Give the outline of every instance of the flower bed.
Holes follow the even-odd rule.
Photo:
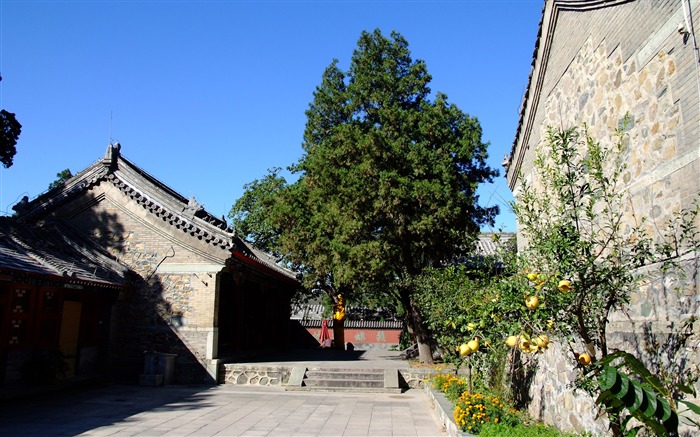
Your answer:
[[[441,373],[432,376],[430,383],[433,389],[443,394],[454,406],[452,419],[457,429],[469,434],[489,436],[537,436],[546,437],[569,436],[576,435],[561,433],[554,428],[537,423],[525,414],[517,410],[506,400],[488,393],[470,392],[467,388],[466,380],[458,375]]]

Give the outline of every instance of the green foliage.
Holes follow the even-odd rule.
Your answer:
[[[354,289],[367,284],[390,284],[398,278],[419,273],[423,268],[451,258],[463,252],[481,225],[493,219],[497,209],[478,207],[475,190],[479,183],[490,180],[497,173],[486,165],[486,144],[481,142],[481,129],[477,121],[447,102],[445,94],[438,94],[434,103],[428,100],[430,78],[424,61],[412,61],[406,40],[395,32],[388,39],[379,30],[362,33],[347,72],[340,71],[336,60],[326,70],[309,108],[303,146],[305,154],[293,168],[300,177],[294,188],[286,192],[285,201],[297,208],[284,214],[285,222],[300,230],[292,235],[285,233],[281,239],[287,253],[303,255],[298,263],[315,265],[321,276],[331,275],[336,283],[345,284]]]
[[[0,112],[0,160],[6,169],[13,165],[13,159],[16,153],[16,144],[20,134],[22,126],[17,120],[15,114],[2,109]],[[0,82],[2,79],[0,76]]]
[[[553,333],[568,344],[572,359],[577,360],[587,353],[593,362],[602,361],[577,381],[578,387],[598,394],[598,401],[606,409],[614,434],[623,433],[632,416],[660,435],[672,435],[677,424],[675,405],[670,395],[668,382],[655,379],[636,358],[623,352],[612,353],[608,347],[607,330],[612,312],[625,311],[634,292],[657,276],[669,279],[682,278],[681,257],[688,255],[697,257],[700,246],[696,223],[699,209],[697,203],[690,210],[681,210],[664,226],[658,223],[651,226],[643,219],[638,219],[628,207],[628,191],[621,180],[626,168],[624,157],[625,141],[623,124],[611,146],[607,147],[592,138],[586,129],[549,130],[543,150],[536,157],[533,174],[522,181],[514,208],[527,244],[517,265],[520,272],[507,280],[501,287],[511,287],[513,296],[536,295],[542,304],[534,311],[525,311],[522,318],[509,315],[520,322],[524,334],[542,330],[544,320],[552,320]],[[626,372],[607,364],[613,358],[624,358]],[[693,379],[689,368],[678,370],[683,384]],[[568,281],[564,288],[559,281]]]
[[[627,206],[627,190],[620,179],[626,168],[622,153],[625,138],[623,125],[611,147],[605,147],[591,137],[586,129],[549,130],[544,150],[535,159],[535,171],[530,183],[524,176],[514,209],[528,244],[522,255],[520,267],[538,273],[543,280],[534,281],[535,289],[531,292],[538,295],[543,303],[541,307],[556,321],[559,333],[571,341],[580,341],[594,359],[608,354],[606,332],[611,312],[625,308],[632,295],[648,277],[640,273],[639,267],[657,265],[662,273],[673,271],[679,274],[678,261],[685,254],[696,252],[699,248],[697,228],[693,225],[698,212],[697,204],[693,209],[679,212],[661,235],[654,235],[644,219],[637,219]],[[563,292],[558,289],[559,280],[570,280],[571,290]]]
[[[231,214],[254,225],[239,231],[255,240],[269,241],[267,230],[279,234],[272,244],[290,265],[302,273],[303,282],[310,289],[320,289],[332,296],[343,294],[348,301],[361,301],[359,294],[387,294],[406,311],[412,336],[419,342],[421,358],[431,360],[430,350],[425,349],[428,339],[412,300],[411,279],[429,267],[439,265],[467,252],[482,224],[492,223],[498,208],[478,206],[477,186],[498,174],[486,164],[487,152],[478,121],[448,102],[445,94],[437,93],[434,101],[429,100],[431,78],[423,61],[412,60],[406,39],[394,31],[389,38],[376,31],[361,34],[347,71],[342,71],[335,60],[327,67],[306,113],[307,120],[302,147],[305,154],[290,169],[298,179],[290,185],[278,184],[277,173],[248,187],[253,201],[244,198]],[[266,193],[273,193],[274,201],[270,204]],[[258,205],[262,206],[260,217],[256,213]]]
[[[515,425],[511,425],[503,423],[496,424],[490,423],[484,425],[479,434],[480,437],[572,437],[580,435],[573,433],[564,433],[553,427],[540,424],[526,424],[520,423]]]
[[[506,400],[487,391],[473,391],[468,389],[468,384],[464,378],[451,374],[438,373],[431,378],[431,386],[444,393],[446,398],[455,404],[453,415],[455,424],[464,431],[478,434],[487,423],[501,423],[511,426],[515,426],[527,420],[527,416],[519,412]]]
[[[271,211],[281,190],[287,186],[286,178],[280,176],[281,168],[268,169],[268,174],[260,180],[255,180],[244,185],[244,193],[233,205],[228,215],[232,220],[232,226],[237,235],[255,243],[256,247],[270,253],[278,254],[277,241],[281,231],[272,223]]]
[[[444,393],[446,398],[451,401],[454,402],[468,389],[466,380],[456,375],[448,373],[439,373],[434,375],[433,375],[430,381],[432,387]]]
[[[73,177],[73,175],[71,171],[67,168],[56,174],[57,179],[51,183],[48,187],[49,191],[50,190],[54,188],[62,186],[66,181]]]
[[[471,368],[474,386],[491,390],[516,398],[516,388],[523,386],[515,377],[527,380],[532,358],[546,350],[551,341],[563,342],[562,349],[581,371],[575,386],[597,397],[610,422],[613,434],[622,435],[633,417],[658,434],[667,424],[671,429],[676,416],[681,416],[679,406],[686,408],[686,416],[691,416],[699,408],[683,400],[696,380],[697,365],[687,360],[686,342],[692,334],[692,318],[681,320],[681,332],[671,323],[672,333],[660,339],[648,328],[639,333],[651,358],[648,371],[632,355],[610,350],[608,346],[608,326],[613,313],[624,314],[634,293],[655,281],[667,288],[683,284],[683,259],[697,260],[700,241],[697,224],[700,208],[696,202],[691,208],[676,212],[667,223],[654,223],[653,227],[644,219],[638,219],[629,207],[628,191],[622,181],[626,168],[624,156],[626,140],[623,125],[613,142],[606,146],[593,139],[586,129],[550,130],[534,164],[533,173],[521,181],[514,207],[524,241],[517,257],[503,251],[504,269],[497,275],[479,276],[466,269],[428,270],[417,282],[418,297],[428,324],[449,360]],[[456,353],[455,346],[473,337],[490,346],[462,358]],[[624,367],[612,366],[610,359],[624,358]],[[528,299],[536,296],[539,304],[527,306]],[[503,345],[510,336],[512,348]],[[593,364],[586,368],[588,355]]]
[[[423,274],[415,279],[415,301],[421,309],[425,324],[440,350],[444,362],[470,367],[474,375],[472,381],[475,388],[481,390],[488,390],[503,397],[507,396],[504,384],[506,375],[504,364],[509,350],[503,345],[503,333],[509,330],[508,319],[491,311],[492,307],[499,298],[495,291],[500,279],[488,269],[474,268],[461,263],[440,269],[434,268],[425,270]],[[463,358],[458,352],[458,346],[476,338],[480,344],[479,351]],[[502,256],[508,256],[506,251]]]
[[[22,126],[17,120],[15,114],[2,109],[0,112],[0,160],[6,169],[13,165],[13,159],[16,153],[16,144],[20,134]]]
[[[696,414],[700,414],[700,407],[687,401],[682,400],[680,396],[674,396],[674,392],[695,395],[695,391],[691,385],[676,385],[674,390],[648,370],[646,366],[633,355],[623,351],[619,351],[608,355],[596,363],[590,372],[596,376],[596,380],[600,393],[595,402],[603,406],[608,414],[622,419],[621,424],[622,430],[626,430],[628,424],[633,417],[658,436],[673,436],[678,434],[679,418],[676,410],[678,401],[683,404]],[[641,426],[626,431],[626,435],[635,435]],[[695,420],[689,419],[691,423],[697,424]],[[622,418],[625,412],[627,417]]]

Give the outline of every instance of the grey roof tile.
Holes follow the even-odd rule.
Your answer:
[[[150,212],[181,231],[196,237],[215,247],[241,253],[246,257],[287,278],[296,281],[296,274],[277,264],[273,258],[237,237],[229,228],[225,219],[216,217],[209,213],[192,198],[188,199],[155,178],[121,155],[121,145],[115,144],[108,146],[106,155],[67,181],[60,187],[46,192],[31,201],[22,202],[14,207],[19,217],[27,221],[37,221],[47,216],[53,208],[86,191],[104,180],[108,181],[121,191]]]
[[[91,241],[80,236],[71,230],[69,226],[57,221],[48,222],[41,225],[24,223],[9,217],[0,217],[0,270],[45,275],[64,278],[66,281],[75,283],[88,282],[105,286],[127,286],[130,281],[130,271],[111,257],[108,253]]]

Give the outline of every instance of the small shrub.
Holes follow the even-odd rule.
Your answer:
[[[465,392],[455,401],[454,419],[457,426],[464,431],[475,433],[480,433],[482,427],[489,423],[502,424],[514,426],[520,423],[524,420],[524,416],[507,403],[495,396],[485,395],[481,393],[473,393]]]
[[[579,435],[577,434],[563,433],[552,427],[540,424],[532,425],[519,424],[515,425],[511,425],[503,423],[489,423],[484,425],[479,435],[481,437],[571,437]]]
[[[455,424],[464,431],[478,434],[484,425],[491,423],[499,423],[512,426],[519,424],[526,420],[526,416],[515,410],[509,402],[492,394],[479,392],[469,393],[465,379],[453,374],[437,374],[430,379],[433,387],[446,395],[444,396],[455,404],[454,417]]]
[[[465,380],[453,374],[437,374],[432,377],[431,383],[434,388],[444,393],[447,399],[454,403],[467,389],[467,385]]]

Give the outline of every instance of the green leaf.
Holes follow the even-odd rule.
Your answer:
[[[629,390],[629,378],[626,374],[618,373],[618,377],[616,383],[611,390],[617,398],[622,400],[627,394]]]
[[[616,382],[618,377],[617,369],[611,366],[605,366],[602,373],[600,374],[599,381],[599,385],[602,391],[608,390],[612,388]]]
[[[663,425],[666,430],[671,431],[677,433],[678,428],[679,424],[679,420],[678,416],[674,410],[671,415],[668,419],[663,422]]]
[[[642,427],[638,426],[627,431],[624,435],[626,437],[636,437],[641,428]]]
[[[657,400],[656,395],[652,389],[646,387],[643,387],[644,399],[640,408],[641,413],[646,417],[649,418],[653,417],[655,413],[657,405]]]
[[[639,409],[642,404],[644,393],[642,387],[638,381],[630,380],[633,388],[633,396],[630,403],[627,404],[628,411],[633,414]]]
[[[654,391],[660,393],[665,396],[670,396],[669,392],[660,380],[656,376],[652,375],[643,363],[631,354],[624,352],[622,354],[626,365],[629,369],[631,373],[638,375],[643,381],[653,387]]]
[[[664,422],[670,418],[673,412],[669,402],[663,398],[659,398],[658,400],[657,409],[654,415],[658,418],[663,422]]]
[[[611,353],[597,361],[596,365],[604,366],[609,364],[616,359],[621,358],[624,356],[625,352],[621,351],[616,351],[618,352]]]
[[[595,401],[595,403],[599,405],[603,404],[604,405],[608,405],[608,403],[609,399],[614,397],[612,393],[608,390],[604,391],[601,391],[601,392],[598,396]]]
[[[696,414],[700,415],[700,407],[697,405],[691,402],[684,400],[680,400],[680,399],[676,401],[683,404]]]
[[[680,390],[685,393],[690,395],[695,396],[696,392],[695,393],[694,387],[686,385],[680,384],[676,384],[675,386]]]

